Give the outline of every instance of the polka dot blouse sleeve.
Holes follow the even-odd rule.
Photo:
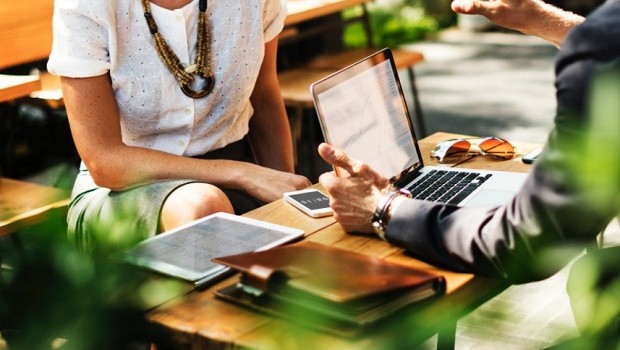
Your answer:
[[[48,70],[53,74],[70,77],[88,77],[101,75],[107,73],[110,68],[110,63],[108,45],[108,29],[111,24],[108,19],[108,1],[92,0],[55,0],[53,22],[53,42],[51,54],[48,63]]]
[[[286,0],[264,0],[264,19],[263,26],[265,42],[271,41],[273,39],[282,31],[284,25],[284,21],[287,14],[286,4]]]

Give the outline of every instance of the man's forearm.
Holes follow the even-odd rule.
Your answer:
[[[584,18],[571,12],[565,11],[554,6],[546,3],[541,0],[496,0],[492,1],[472,0],[454,0],[452,4],[452,8],[455,12],[470,15],[481,15],[486,17],[492,22],[499,26],[519,31],[528,34],[540,37],[560,47],[569,31],[576,26],[584,21]]]
[[[567,34],[570,30],[584,21],[584,17],[578,15],[571,12],[560,9],[550,4],[545,3],[541,1],[536,1],[532,3],[535,9],[531,12],[532,16],[525,27],[520,30],[524,33],[537,36],[550,42],[559,47],[561,47]]]

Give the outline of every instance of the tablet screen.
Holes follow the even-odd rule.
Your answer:
[[[266,249],[285,243],[303,236],[304,231],[261,221],[223,213],[217,213],[181,227],[149,239],[121,253],[120,258],[125,261],[149,268],[162,273],[192,281],[195,281],[223,269],[223,266],[212,262],[212,258]]]

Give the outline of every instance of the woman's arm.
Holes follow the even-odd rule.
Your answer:
[[[276,67],[276,61],[278,41],[277,37],[265,44],[265,55],[263,61],[251,99],[254,110],[254,114],[250,122],[250,141],[258,163],[264,166],[283,171],[294,172],[292,140],[288,119],[283,101],[281,96]]]
[[[109,75],[100,76],[88,78],[62,78],[63,91],[72,134],[80,156],[87,166],[95,182],[100,186],[118,190],[134,186],[141,183],[157,179],[186,178],[209,181],[223,186],[236,187],[235,179],[246,164],[236,162],[219,160],[215,161],[207,161],[178,156],[144,148],[128,146],[122,143],[119,112],[113,93]]]
[[[210,183],[225,188],[234,188],[246,190],[250,194],[264,201],[271,201],[281,197],[281,192],[305,187],[307,181],[303,177],[291,179],[294,175],[243,162],[224,160],[205,160],[179,156],[145,148],[128,146],[122,143],[119,112],[112,89],[109,74],[87,78],[62,78],[63,92],[73,138],[80,156],[87,166],[94,180],[97,185],[115,190],[120,190],[132,187],[145,182],[161,179],[193,179]]]

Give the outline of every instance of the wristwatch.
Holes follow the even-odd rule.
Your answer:
[[[374,212],[371,220],[374,233],[379,237],[384,240],[386,240],[385,233],[389,219],[386,214],[388,213],[390,206],[396,197],[401,196],[411,197],[411,193],[406,190],[398,188],[390,190],[381,197],[378,202]]]

